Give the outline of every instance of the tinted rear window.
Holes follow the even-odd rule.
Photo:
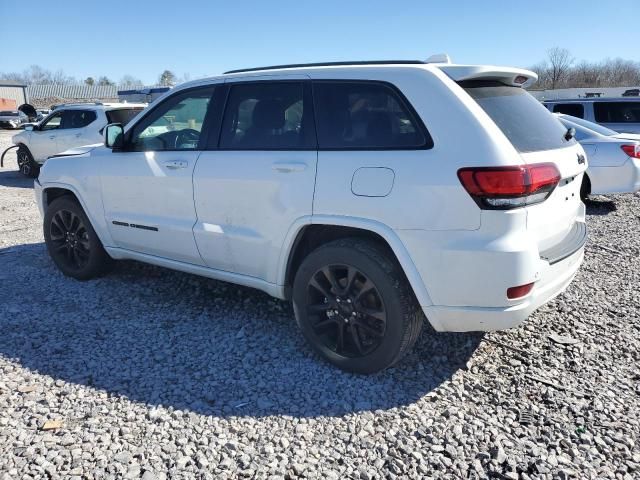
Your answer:
[[[420,125],[404,101],[393,88],[382,83],[376,82],[318,81],[313,84],[319,148],[324,149],[406,149],[431,147],[431,139],[426,139]]]
[[[513,87],[494,82],[469,81],[460,83],[467,93],[472,97],[497,125],[518,151],[523,152],[541,151],[565,147],[576,142],[572,139],[568,141],[564,139],[566,128],[541,103],[520,87]]]
[[[107,111],[105,112],[109,123],[120,123],[124,126],[136,115],[144,109],[138,108],[133,109],[129,108],[130,109],[123,109]]]
[[[555,104],[553,107],[553,113],[561,113],[575,117],[584,118],[584,106],[579,103],[568,103],[564,104]]]
[[[594,102],[594,108],[595,120],[599,123],[640,123],[640,102]]]

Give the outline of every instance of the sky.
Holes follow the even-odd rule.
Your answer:
[[[180,78],[187,74],[192,79],[218,74],[230,69],[280,64],[328,61],[388,59],[425,59],[433,53],[448,53],[455,63],[473,63],[528,67],[544,59],[548,49],[557,46],[567,48],[577,60],[597,61],[617,57],[640,61],[640,40],[636,21],[625,20],[626,14],[637,13],[640,0],[616,0],[612,2],[567,0],[522,2],[490,0],[386,0],[354,1],[347,0],[293,1],[117,0],[97,1],[77,0],[0,0],[0,72],[21,71],[33,64],[81,79],[105,75],[116,81],[126,74],[139,78],[146,84],[154,84],[163,70],[170,69]]]

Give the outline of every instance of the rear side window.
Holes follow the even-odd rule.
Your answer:
[[[319,149],[403,149],[430,148],[432,144],[431,139],[426,136],[422,126],[397,92],[385,83],[373,82],[318,81],[313,83],[314,101]]]
[[[553,107],[553,113],[561,113],[575,117],[584,118],[584,106],[579,103],[567,103],[563,104],[555,104]]]
[[[105,113],[107,117],[109,123],[120,123],[124,126],[135,116],[144,109],[138,108],[133,109],[129,108],[127,109],[122,109],[106,111]]]
[[[63,115],[63,129],[68,129],[83,128],[91,123],[96,120],[97,116],[94,111],[86,110],[66,110]]]
[[[522,88],[518,87],[507,86],[498,82],[472,81],[459,83],[465,90],[491,118],[518,151],[525,152],[540,151],[561,148],[576,142],[573,138],[567,142],[564,137],[567,129],[537,100]]]
[[[316,144],[309,109],[305,107],[304,83],[300,82],[256,82],[251,83],[232,85],[228,97],[221,130],[220,148],[236,150],[281,150],[316,149]]]
[[[640,123],[640,102],[594,102],[594,111],[596,123]]]

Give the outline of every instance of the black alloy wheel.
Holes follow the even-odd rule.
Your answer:
[[[80,270],[88,264],[91,248],[88,231],[81,218],[72,211],[61,209],[56,212],[53,216],[49,226],[52,249],[58,261],[73,270]]]
[[[308,315],[314,331],[323,344],[337,354],[351,358],[366,356],[379,347],[386,331],[387,316],[383,300],[374,283],[364,274],[352,265],[334,265],[321,268],[311,278],[308,285]]]

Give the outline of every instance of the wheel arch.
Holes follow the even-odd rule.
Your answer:
[[[337,239],[349,237],[358,237],[374,241],[386,249],[399,264],[408,280],[420,305],[425,306],[431,305],[432,302],[420,275],[403,243],[391,228],[374,220],[340,216],[313,216],[313,220],[308,219],[294,226],[287,236],[288,240],[283,248],[284,253],[281,257],[278,279],[278,283],[284,286],[286,298],[290,298],[290,291],[296,271],[306,254],[324,244]]]
[[[44,212],[51,203],[57,198],[67,195],[73,198],[81,207],[87,216],[92,226],[103,245],[107,247],[114,245],[103,218],[96,218],[93,211],[87,204],[76,188],[72,185],[64,183],[51,182],[42,184],[42,207]]]

